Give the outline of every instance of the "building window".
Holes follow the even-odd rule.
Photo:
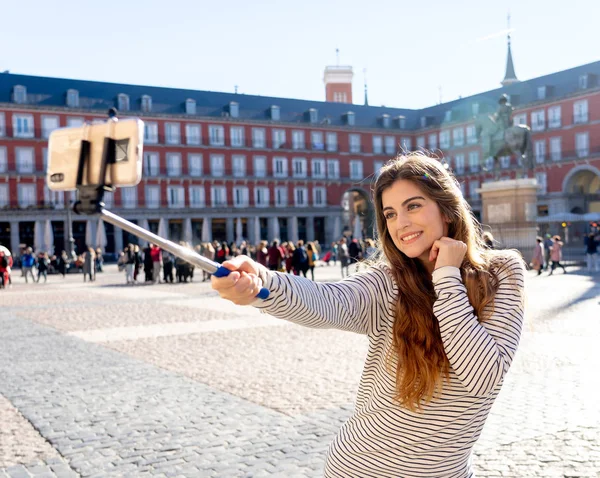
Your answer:
[[[47,172],[48,162],[48,150],[47,148],[43,148],[42,152],[43,154],[43,172],[45,173]]]
[[[479,194],[478,189],[480,188],[480,184],[479,180],[471,180],[469,183],[469,196],[474,199],[475,199],[479,198]]]
[[[401,139],[401,149],[404,151],[410,151],[412,148],[411,142],[411,138],[409,137],[404,137],[402,138]]]
[[[25,86],[20,85],[16,85],[13,89],[13,95],[12,99],[14,103],[21,104],[25,104],[27,101],[27,90]]]
[[[358,160],[351,160],[350,163],[350,179],[355,180],[362,180],[363,178],[363,165],[362,161]]]
[[[534,144],[534,148],[535,152],[534,153],[536,161],[539,165],[545,161],[546,149],[546,144],[545,140],[541,140],[539,141],[535,141]]]
[[[311,134],[311,146],[313,150],[316,150],[321,151],[325,149],[324,147],[323,134],[322,132],[318,131],[312,131]]]
[[[117,106],[119,111],[129,111],[130,107],[130,103],[129,96],[126,94],[122,94],[122,93],[118,95],[117,100]]]
[[[242,186],[237,186],[233,188],[233,193],[234,207],[249,207],[249,194],[248,187]]]
[[[34,149],[27,147],[15,147],[16,167],[17,173],[34,173],[35,162]]]
[[[587,89],[588,87],[588,75],[586,74],[579,76],[579,88],[582,89]]]
[[[465,158],[463,154],[460,154],[455,156],[455,169],[457,173],[458,174],[462,174],[464,173],[465,165]]]
[[[574,118],[573,122],[576,124],[584,123],[588,122],[588,100],[582,100],[580,101],[576,101],[573,106]]]
[[[432,151],[436,150],[437,148],[437,134],[433,133],[435,134],[430,134],[428,138],[429,149]]]
[[[308,206],[308,191],[306,187],[296,187],[295,189],[294,187],[294,192],[295,206],[298,207],[304,207]]]
[[[143,162],[144,169],[144,176],[157,176],[160,174],[159,157],[159,153],[155,152],[144,152],[144,164]]]
[[[167,175],[171,177],[178,177],[182,175],[182,170],[181,153],[167,153],[166,155],[167,171]]]
[[[41,120],[42,122],[42,137],[47,139],[50,135],[50,133],[60,127],[59,122],[59,116],[42,116]]]
[[[317,109],[313,108],[311,108],[308,110],[308,114],[310,123],[314,123],[313,124],[318,122],[318,113]]]
[[[561,126],[561,107],[559,106],[556,106],[548,108],[548,127],[551,128],[560,128]]]
[[[543,110],[539,110],[537,111],[533,111],[531,114],[531,123],[532,131],[543,131],[545,128],[545,111]]]
[[[8,184],[0,184],[0,207],[5,207],[9,205],[9,195]]]
[[[33,115],[21,114],[13,114],[12,118],[13,120],[13,136],[21,138],[34,138],[34,122]]]
[[[372,142],[373,154],[382,154],[383,152],[383,140],[382,136],[373,136],[372,138]]]
[[[185,128],[186,140],[187,145],[201,145],[201,126],[198,124],[186,124]]]
[[[64,209],[64,193],[61,191],[52,191],[46,186],[44,186],[44,204],[52,206],[56,209]]]
[[[426,148],[426,140],[425,136],[418,136],[416,140],[416,143],[417,149],[422,150]]]
[[[0,146],[0,173],[6,173],[8,169],[7,158],[7,148],[4,146]]]
[[[551,160],[556,161],[562,160],[561,159],[561,137],[552,137],[554,138],[550,138],[550,152]]]
[[[211,186],[211,205],[214,207],[220,207],[227,206],[226,187],[224,186]]]
[[[67,89],[66,99],[66,103],[68,107],[79,107],[79,93],[78,91],[73,89],[69,89],[68,91]]]
[[[203,164],[203,158],[202,154],[194,153],[190,153],[188,156],[188,165],[189,175],[193,177],[198,177],[202,176]]]
[[[539,194],[543,195],[547,194],[547,173],[545,172],[536,172],[535,175],[538,185],[538,190]]]
[[[296,130],[292,131],[292,149],[296,150],[305,149],[305,135],[304,131],[299,130]]]
[[[254,203],[256,207],[269,207],[269,187],[255,187],[254,192]]]
[[[239,116],[239,105],[237,102],[233,102],[233,101],[229,103],[229,111],[230,117],[234,118],[238,118]]]
[[[287,163],[287,158],[283,157],[273,157],[273,171],[274,177],[282,178],[288,176]]]
[[[444,117],[444,121],[447,122],[453,121],[452,120],[452,112],[451,110],[447,110],[445,113]]]
[[[18,184],[17,187],[18,199],[18,203],[19,207],[23,208],[31,206],[35,206],[37,202],[36,193],[36,189],[34,184]]]
[[[256,156],[253,158],[254,166],[254,176],[257,177],[266,177],[267,171],[267,158],[264,156]]]
[[[326,205],[326,189],[322,187],[317,187],[313,188],[313,205],[316,207],[325,207]]]
[[[214,154],[210,154],[211,170],[211,175],[214,177],[220,177],[224,176],[225,164],[224,155]]]
[[[389,128],[390,126],[390,116],[386,114],[385,114],[381,116],[381,123],[384,129],[385,128]]]
[[[523,125],[527,125],[527,117],[526,113],[521,113],[523,114],[517,114],[513,115],[513,125],[516,126]]]
[[[474,125],[470,125],[466,127],[467,144],[476,144],[477,142],[477,137],[476,128]]]
[[[190,207],[194,208],[198,208],[205,207],[205,188],[202,186],[189,186],[189,197]]]
[[[578,158],[587,157],[589,154],[589,135],[588,131],[583,133],[577,133],[575,136],[576,150]]]
[[[382,168],[384,164],[384,162],[382,161],[375,161],[374,164],[374,173],[376,177],[379,176],[380,171]]]
[[[156,185],[147,185],[145,189],[145,200],[147,208],[160,208],[160,186]]]
[[[389,155],[394,155],[396,152],[396,141],[395,137],[391,136],[386,136],[385,139],[385,153]]]
[[[403,116],[397,116],[395,119],[397,123],[399,129],[405,129],[406,127],[406,118]]]
[[[152,110],[152,98],[148,95],[143,95],[141,98],[141,108],[142,112],[151,112]]]
[[[327,177],[330,179],[339,179],[340,175],[339,170],[339,161],[336,159],[328,159],[327,162]]]
[[[318,179],[324,179],[326,176],[325,164],[325,160],[321,158],[313,158],[311,161],[311,173],[313,178]]]
[[[542,100],[546,98],[546,94],[547,90],[546,86],[539,86],[537,89],[537,98],[538,100]]]
[[[183,186],[168,186],[167,188],[168,208],[181,208],[185,207],[185,191]]]
[[[505,155],[507,156],[502,156],[498,159],[500,159],[500,162],[501,168],[506,169],[507,169],[510,167],[511,157],[510,155]]]
[[[353,112],[347,112],[346,115],[346,124],[350,126],[354,126],[355,124],[355,113]]]
[[[472,106],[472,116],[477,116],[479,113],[479,103],[473,103]]]
[[[279,149],[285,146],[286,137],[286,133],[285,130],[279,129],[273,129],[272,132],[272,137],[273,149]]]
[[[71,127],[71,128],[75,127],[79,127],[83,126],[85,122],[84,118],[78,117],[68,117],[67,120],[67,127]]]
[[[470,172],[474,173],[479,171],[479,152],[477,151],[473,151],[469,152],[469,166]]]
[[[265,148],[266,146],[266,136],[265,129],[263,128],[253,128],[252,131],[252,135],[253,147],[256,148]]]
[[[246,155],[233,155],[232,158],[233,177],[246,177]]]
[[[244,145],[244,128],[239,126],[232,126],[230,128],[231,142],[231,146],[234,147],[243,147]]]
[[[448,130],[444,130],[439,133],[439,140],[440,148],[447,149],[450,147],[450,131]]]
[[[354,153],[360,153],[361,151],[361,138],[360,134],[349,134],[349,152]]]
[[[5,116],[4,112],[0,112],[0,137],[4,137],[6,134],[6,129]]]
[[[326,135],[326,149],[331,152],[333,151],[337,151],[337,133],[331,132],[327,132]]]
[[[186,99],[185,106],[185,110],[186,114],[191,115],[196,115],[196,101],[193,99]]]
[[[103,200],[104,204],[107,209],[111,209],[113,207],[114,201],[114,192],[108,191],[104,193]]]
[[[224,146],[224,127],[220,125],[209,125],[209,144],[215,146]]]
[[[334,92],[333,97],[333,102],[343,103],[347,103],[347,96],[346,92]]]
[[[125,187],[120,189],[121,193],[122,204],[122,208],[133,209],[137,207],[137,186],[131,187]]]
[[[287,187],[276,187],[275,190],[275,205],[278,207],[286,207],[288,202],[288,192]]]
[[[167,144],[180,144],[180,123],[165,123],[166,141]]]
[[[307,175],[307,162],[305,158],[293,158],[292,161],[293,173],[293,177],[298,178],[305,178]]]
[[[279,121],[280,119],[280,107],[275,105],[274,105],[270,107],[270,116],[271,120],[275,121]]]
[[[158,124],[154,122],[144,122],[144,142],[151,144],[158,144]]]
[[[464,129],[462,128],[457,128],[452,131],[453,136],[453,143],[455,147],[458,146],[463,146],[464,144]]]

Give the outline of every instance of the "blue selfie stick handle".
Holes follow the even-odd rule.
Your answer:
[[[219,266],[215,272],[212,274],[216,277],[225,277],[229,275],[231,271],[223,266]],[[265,299],[269,296],[269,290],[265,288],[261,288],[259,292],[256,296],[256,297],[264,300]]]

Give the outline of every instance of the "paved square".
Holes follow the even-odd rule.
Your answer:
[[[224,477],[321,477],[327,444],[350,413],[368,344],[364,337],[341,331],[307,329],[272,318],[247,307],[238,307],[217,297],[206,283],[125,286],[123,275],[110,265],[95,283],[83,283],[82,275],[50,276],[47,284],[27,284],[15,273],[13,287],[0,293],[0,477],[141,476]],[[527,320],[519,351],[475,449],[474,460],[477,476],[600,477],[600,409],[598,402],[600,315],[600,277],[573,270],[569,274],[538,277],[528,272]],[[319,267],[316,272],[317,280],[340,280],[339,268]]]

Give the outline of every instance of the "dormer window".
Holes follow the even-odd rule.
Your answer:
[[[395,119],[396,124],[399,129],[405,129],[406,127],[406,118],[403,116],[397,116]]]
[[[426,116],[421,116],[420,120],[420,124],[421,128],[426,128],[428,125],[428,117]]]
[[[152,110],[152,100],[151,96],[147,95],[143,95],[141,98],[141,108],[142,112],[151,112]]]
[[[196,101],[193,99],[191,99],[187,98],[185,104],[185,110],[186,114],[191,115],[196,115]]]
[[[119,111],[129,111],[130,107],[130,103],[129,96],[126,94],[119,94],[117,98],[118,108]]]
[[[452,121],[452,112],[451,110],[447,110],[445,113],[444,120],[445,122],[449,122]]]
[[[269,111],[270,119],[274,121],[279,121],[280,119],[280,107],[276,105],[272,105]]]
[[[579,76],[579,88],[582,89],[587,89],[589,86],[589,75],[585,74]]]
[[[479,103],[475,102],[477,103],[473,103],[471,108],[472,110],[472,116],[477,116],[479,113]]]
[[[233,101],[229,103],[229,108],[228,106],[230,117],[235,118],[239,117],[239,105],[237,102],[233,102]]]
[[[354,126],[355,124],[355,113],[350,111],[348,112],[347,112],[345,116],[346,120],[346,124],[350,126]]]
[[[312,123],[317,123],[318,121],[318,113],[317,109],[313,108],[310,108],[307,112],[307,117],[309,122]]]
[[[547,87],[545,86],[539,86],[537,89],[537,98],[538,100],[542,100],[546,99],[547,95]]]
[[[383,114],[381,117],[381,123],[384,128],[389,128],[390,126],[390,116],[387,114]]]
[[[78,90],[73,89],[69,89],[68,91],[67,89],[66,102],[68,107],[79,107],[79,94]]]
[[[22,104],[26,103],[27,95],[27,91],[25,86],[20,85],[16,85],[13,89],[13,102],[18,104]]]

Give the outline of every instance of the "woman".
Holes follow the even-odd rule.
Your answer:
[[[552,239],[553,243],[550,249],[550,253],[551,267],[550,273],[547,275],[552,275],[556,267],[561,267],[565,275],[567,272],[564,266],[560,262],[562,259],[562,248],[563,244],[559,235],[555,235]]]
[[[316,283],[299,277],[272,272],[241,256],[222,264],[234,272],[223,278],[211,277],[213,287],[221,296],[241,305],[251,304],[275,316],[310,327],[337,328],[367,335],[370,344],[353,414],[329,446],[325,477],[413,477],[464,478],[472,476],[470,455],[517,349],[523,320],[523,262],[517,252],[489,250],[484,246],[475,221],[455,179],[436,160],[414,153],[392,161],[381,169],[374,191],[378,234],[381,239],[382,261],[338,283]],[[254,299],[261,287],[266,287],[271,295],[264,301]]]
[[[83,260],[83,279],[85,283],[88,276],[90,281],[95,281],[95,253],[94,249],[89,245],[84,253]]]
[[[543,239],[540,237],[536,237],[536,244],[531,262],[532,269],[537,270],[538,274],[536,275],[541,275],[544,265],[544,252]]]
[[[308,258],[308,269],[310,272],[311,276],[311,280],[315,281],[314,280],[314,274],[316,259],[316,253],[314,244],[312,242],[308,242],[306,246],[306,251]]]

